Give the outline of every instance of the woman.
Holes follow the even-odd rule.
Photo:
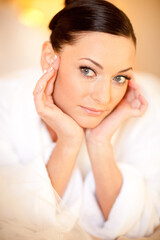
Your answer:
[[[50,41],[43,44],[41,60],[41,66],[44,74],[36,84],[33,94],[35,107],[39,116],[36,115],[30,95],[26,95],[32,88],[35,83],[29,78],[21,85],[18,80],[14,87],[15,93],[10,96],[14,98],[12,104],[17,107],[10,111],[10,104],[7,110],[11,112],[11,117],[2,116],[6,125],[6,118],[9,126],[10,146],[7,145],[7,134],[2,119],[1,128],[3,137],[1,147],[2,163],[6,166],[6,157],[9,163],[18,167],[9,171],[6,167],[2,169],[2,175],[5,179],[12,174],[11,182],[5,181],[10,190],[4,190],[4,196],[1,201],[2,215],[5,219],[6,199],[12,199],[13,206],[9,208],[9,220],[15,213],[17,222],[23,219],[23,225],[31,223],[41,229],[50,226],[55,232],[58,227],[64,229],[59,231],[64,232],[68,226],[75,239],[77,239],[72,231],[73,225],[77,218],[82,228],[91,236],[103,239],[114,239],[121,235],[133,237],[147,236],[152,233],[159,223],[160,211],[159,207],[160,187],[158,183],[160,170],[158,159],[160,153],[158,144],[160,136],[156,134],[160,118],[159,112],[152,125],[152,129],[148,124],[157,102],[152,101],[152,110],[148,107],[148,103],[134,77],[133,71],[136,43],[136,38],[130,21],[123,12],[110,3],[102,0],[77,0],[73,1],[66,1],[66,7],[52,19],[49,26],[52,31]],[[12,186],[15,175],[19,183],[17,197],[12,197],[15,190]],[[59,217],[56,216],[56,197],[53,193],[53,189],[64,202],[67,207],[58,198],[58,205]],[[87,153],[90,165],[87,171],[83,169],[87,162],[87,158],[83,156],[83,151]],[[155,93],[159,100],[158,92],[160,88],[157,82],[153,80]],[[29,180],[30,184],[27,188],[27,199],[21,192],[26,191],[25,185]],[[155,139],[148,139],[155,130]],[[46,239],[55,239],[51,233]],[[18,214],[15,206],[21,206]],[[144,90],[148,95],[148,88],[144,86]],[[85,161],[82,165],[78,163],[78,156],[81,162]],[[69,216],[64,214],[69,208]],[[68,225],[67,221],[72,222],[72,227]],[[90,237],[83,233],[86,239]],[[21,163],[27,164],[22,168]],[[4,220],[2,225],[5,229]],[[12,236],[14,230],[10,231]],[[29,208],[32,214],[28,213]],[[71,221],[72,213],[74,217]],[[49,204],[52,204],[51,210]]]

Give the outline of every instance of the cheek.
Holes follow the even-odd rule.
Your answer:
[[[112,91],[111,96],[111,100],[109,108],[110,109],[109,112],[107,112],[103,119],[109,115],[116,107],[121,101],[123,98],[125,94],[127,89],[127,84],[124,88],[123,86],[123,89],[113,88]]]
[[[76,83],[75,85],[75,80],[73,76],[74,75],[70,76],[69,74],[63,74],[63,72],[59,72],[55,83],[54,94],[54,98],[55,104],[59,107],[64,111],[66,112],[68,108],[70,108],[74,102],[76,103],[79,96],[78,97],[79,92],[78,91],[78,87]]]
[[[118,88],[113,88],[112,95],[112,102],[113,108],[117,106],[123,98],[127,90],[128,82],[126,85]]]
[[[67,78],[63,76],[63,77],[62,79],[60,73],[57,77],[55,84],[54,91],[54,100],[56,105],[61,106],[59,105],[64,105],[66,97],[67,96],[71,95],[70,94],[70,86],[68,82],[67,85],[65,80],[67,80],[64,78]]]

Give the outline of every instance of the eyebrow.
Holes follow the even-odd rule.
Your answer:
[[[100,64],[89,58],[81,58],[78,60],[88,60],[97,66],[101,69],[103,69],[103,68]],[[133,68],[131,67],[128,68],[120,71],[117,73],[127,72],[125,71],[133,70]]]
[[[133,68],[131,67],[128,68],[120,71],[117,73],[127,72],[125,71],[133,70]]]
[[[91,62],[100,68],[103,69],[103,68],[100,64],[89,58],[81,58],[78,60],[83,60],[83,59],[91,61]]]

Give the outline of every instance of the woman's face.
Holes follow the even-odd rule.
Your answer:
[[[125,37],[117,36],[105,33],[95,32],[91,32],[86,34],[82,34],[78,41],[72,45],[64,45],[62,52],[60,54],[61,59],[53,96],[55,104],[62,110],[76,121],[82,128],[95,128],[117,105],[123,97],[126,91],[129,79],[133,78],[133,66],[135,54],[135,47],[133,41],[130,39]]]

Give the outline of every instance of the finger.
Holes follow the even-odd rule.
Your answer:
[[[143,95],[140,95],[139,98],[141,102],[141,109],[145,111],[146,111],[146,110],[148,107],[148,102]]]
[[[147,106],[148,104],[147,100],[145,99],[143,95],[139,94],[138,98],[135,98],[131,103],[131,104],[133,108],[137,108],[141,109],[143,106]]]
[[[139,109],[141,105],[141,103],[138,99],[134,99],[131,103],[132,108],[134,108]]]
[[[135,97],[138,98],[139,98],[140,94],[141,93],[137,90],[135,90]]]
[[[48,99],[45,96],[45,90],[49,81],[54,82],[56,77],[56,72],[58,67],[59,61],[58,57],[55,62],[51,65],[47,72],[43,74],[43,75],[39,80],[37,83],[33,93],[36,107],[39,112],[39,108],[45,107],[44,106],[46,102],[45,100]],[[51,102],[51,97],[50,100]],[[52,102],[53,104],[53,101]]]
[[[54,104],[53,97],[54,87],[54,83],[56,79],[57,73],[57,71],[55,71],[54,75],[48,82],[44,91],[44,97],[43,95],[46,104],[47,106],[51,106],[51,104]]]
[[[57,74],[57,70],[56,72],[55,70],[54,75],[48,82],[46,86],[45,91],[46,96],[51,96],[53,94],[54,88],[54,84]]]
[[[139,117],[143,115],[146,111],[148,107],[148,103],[146,99],[143,97],[145,96],[139,95],[139,99],[135,99],[135,101],[131,104],[133,104],[132,108],[133,107],[135,112],[134,113],[135,116]]]
[[[132,95],[132,96],[130,96],[128,95],[128,100],[130,101],[131,100],[130,97],[132,97],[132,100],[135,98],[138,99],[139,99],[139,96],[142,95],[142,90],[140,86],[134,81],[136,80],[130,80],[129,88],[130,90],[129,89],[129,95],[131,91],[133,92]],[[135,97],[133,98],[133,95]]]
[[[33,93],[34,97],[35,106],[38,114],[41,116],[43,115],[45,107],[44,98],[43,99],[45,85],[45,81],[47,81],[49,76],[49,78],[51,77],[53,73],[49,72],[51,73],[46,72],[48,73],[45,73],[37,83]],[[46,78],[46,74],[47,76],[47,80],[43,78]]]
[[[44,93],[44,98],[45,102],[48,107],[53,107],[52,104],[54,104],[53,97],[54,88],[54,84],[56,79],[59,66],[60,60],[60,59],[58,56],[56,60],[54,63],[53,67],[55,71],[54,74],[53,78],[52,76],[51,78],[47,83]]]
[[[134,100],[135,98],[134,92],[133,91],[129,91],[126,97],[127,101],[130,102]]]
[[[42,76],[37,83],[33,92],[33,94],[35,94],[41,92],[42,88],[45,88],[47,84],[47,83],[51,78],[57,69],[58,69],[59,66],[59,62],[60,60],[58,56],[55,61],[53,63],[48,69]]]
[[[40,78],[36,84],[35,88],[33,92],[33,94],[34,96],[38,94],[42,94],[42,93],[44,90],[47,84],[47,83],[51,78],[51,76],[52,78],[54,74],[54,70],[53,67],[49,67],[51,68],[41,76],[43,77]]]
[[[129,87],[135,90],[136,90],[141,93],[142,92],[141,88],[137,83],[135,80],[136,79],[131,79],[128,84]]]
[[[44,91],[48,81],[54,76],[54,69],[52,68],[50,68],[50,71],[48,71],[44,74],[43,75],[39,80],[37,83],[35,88],[33,92],[34,98],[34,99],[36,106],[36,107],[40,108],[38,107],[44,106],[44,102],[43,99],[44,101],[43,95],[44,97]]]
[[[57,57],[55,61],[52,66],[53,66],[55,72],[54,73],[54,77],[48,82],[45,90],[45,94],[48,96],[49,96],[53,93],[54,87],[54,83],[56,79],[57,74],[60,62],[60,57]]]

